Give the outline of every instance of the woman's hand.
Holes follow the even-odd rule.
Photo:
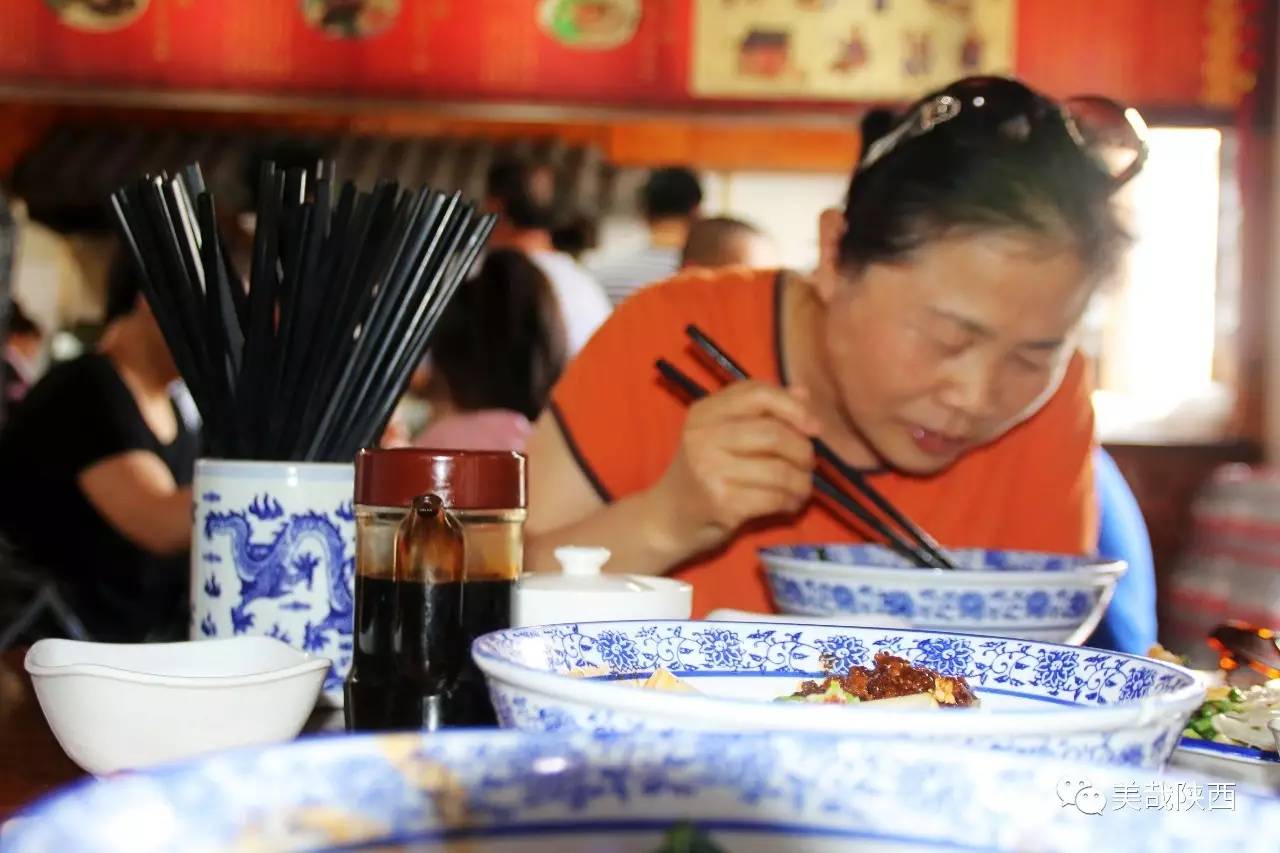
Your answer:
[[[811,496],[814,457],[810,439],[819,429],[807,406],[807,396],[802,389],[783,389],[753,381],[736,383],[691,405],[677,452],[667,472],[651,491],[652,504],[663,520],[660,529],[673,551],[692,555],[724,544],[744,523],[757,518],[798,512]]]

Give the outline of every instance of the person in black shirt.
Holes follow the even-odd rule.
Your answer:
[[[16,301],[12,301],[3,358],[3,363],[0,367],[4,372],[3,392],[6,412],[15,408],[29,390],[38,374],[39,362],[44,346],[44,338],[40,329],[27,315]]]
[[[106,329],[97,352],[55,367],[31,389],[0,435],[0,532],[29,563],[55,574],[94,639],[121,642],[180,639],[185,633],[192,504],[190,485],[198,446],[197,436],[186,426],[168,390],[178,376],[171,354],[126,262],[116,262],[109,291]]]

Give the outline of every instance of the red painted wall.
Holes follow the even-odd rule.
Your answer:
[[[364,40],[335,40],[309,27],[299,12],[297,0],[151,0],[147,10],[132,26],[110,33],[87,33],[64,26],[42,0],[5,0],[0,16],[0,82],[34,82],[269,93],[352,94],[398,98],[573,102],[636,106],[693,106],[687,87],[691,0],[645,0],[645,13],[636,38],[619,49],[597,52],[568,49],[542,34],[535,21],[536,0],[403,0],[400,17],[387,33]],[[1144,106],[1186,107],[1202,103],[1206,24],[1214,0],[1019,0],[1017,67],[1026,79],[1057,94],[1087,91],[1107,93]]]

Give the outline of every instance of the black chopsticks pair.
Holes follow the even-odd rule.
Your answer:
[[[816,456],[832,468],[900,529],[901,533],[877,515],[854,495],[845,491],[822,470],[814,470],[814,488],[881,536],[890,548],[920,567],[953,569],[954,565],[936,541],[895,507],[868,482],[862,473],[848,465],[821,438],[811,439]],[[749,379],[749,374],[731,357],[694,324],[684,330],[692,342],[729,380],[738,381]],[[692,399],[704,397],[709,392],[665,359],[658,359],[656,367],[663,377]]]

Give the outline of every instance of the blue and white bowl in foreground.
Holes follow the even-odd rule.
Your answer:
[[[1088,761],[1144,767],[1164,766],[1188,717],[1201,702],[1204,691],[1191,672],[1172,664],[1106,651],[999,638],[883,628],[849,628],[757,622],[638,621],[515,628],[482,636],[472,646],[473,657],[487,677],[501,725],[528,730],[582,730],[605,734],[664,731],[670,729],[801,731],[960,743]],[[980,709],[911,710],[772,702],[793,692],[802,679],[824,676],[827,666],[844,673],[852,665],[868,665],[881,650],[948,674],[965,676],[982,701]],[[704,695],[642,690],[630,683],[663,666]]]
[[[1127,565],[1122,561],[1032,552],[968,549],[947,550],[957,570],[921,569],[882,545],[782,545],[761,550],[760,554],[775,605],[782,612],[809,616],[847,617],[850,625],[870,614],[898,617],[918,628],[977,633],[1075,645],[1085,641],[1098,624]]]
[[[673,833],[700,835],[720,850],[750,853],[769,851],[933,850],[1058,851],[1181,851],[1200,848],[1207,838],[1224,850],[1259,850],[1263,833],[1280,823],[1280,802],[1242,791],[1225,796],[1203,781],[1153,777],[1150,773],[907,743],[807,737],[676,732],[635,739],[467,731],[313,739],[262,750],[226,753],[193,763],[81,785],[39,803],[5,830],[2,846],[13,853],[77,850],[139,853],[178,850],[443,849],[482,853],[493,851],[658,851],[690,848],[670,843]]]

